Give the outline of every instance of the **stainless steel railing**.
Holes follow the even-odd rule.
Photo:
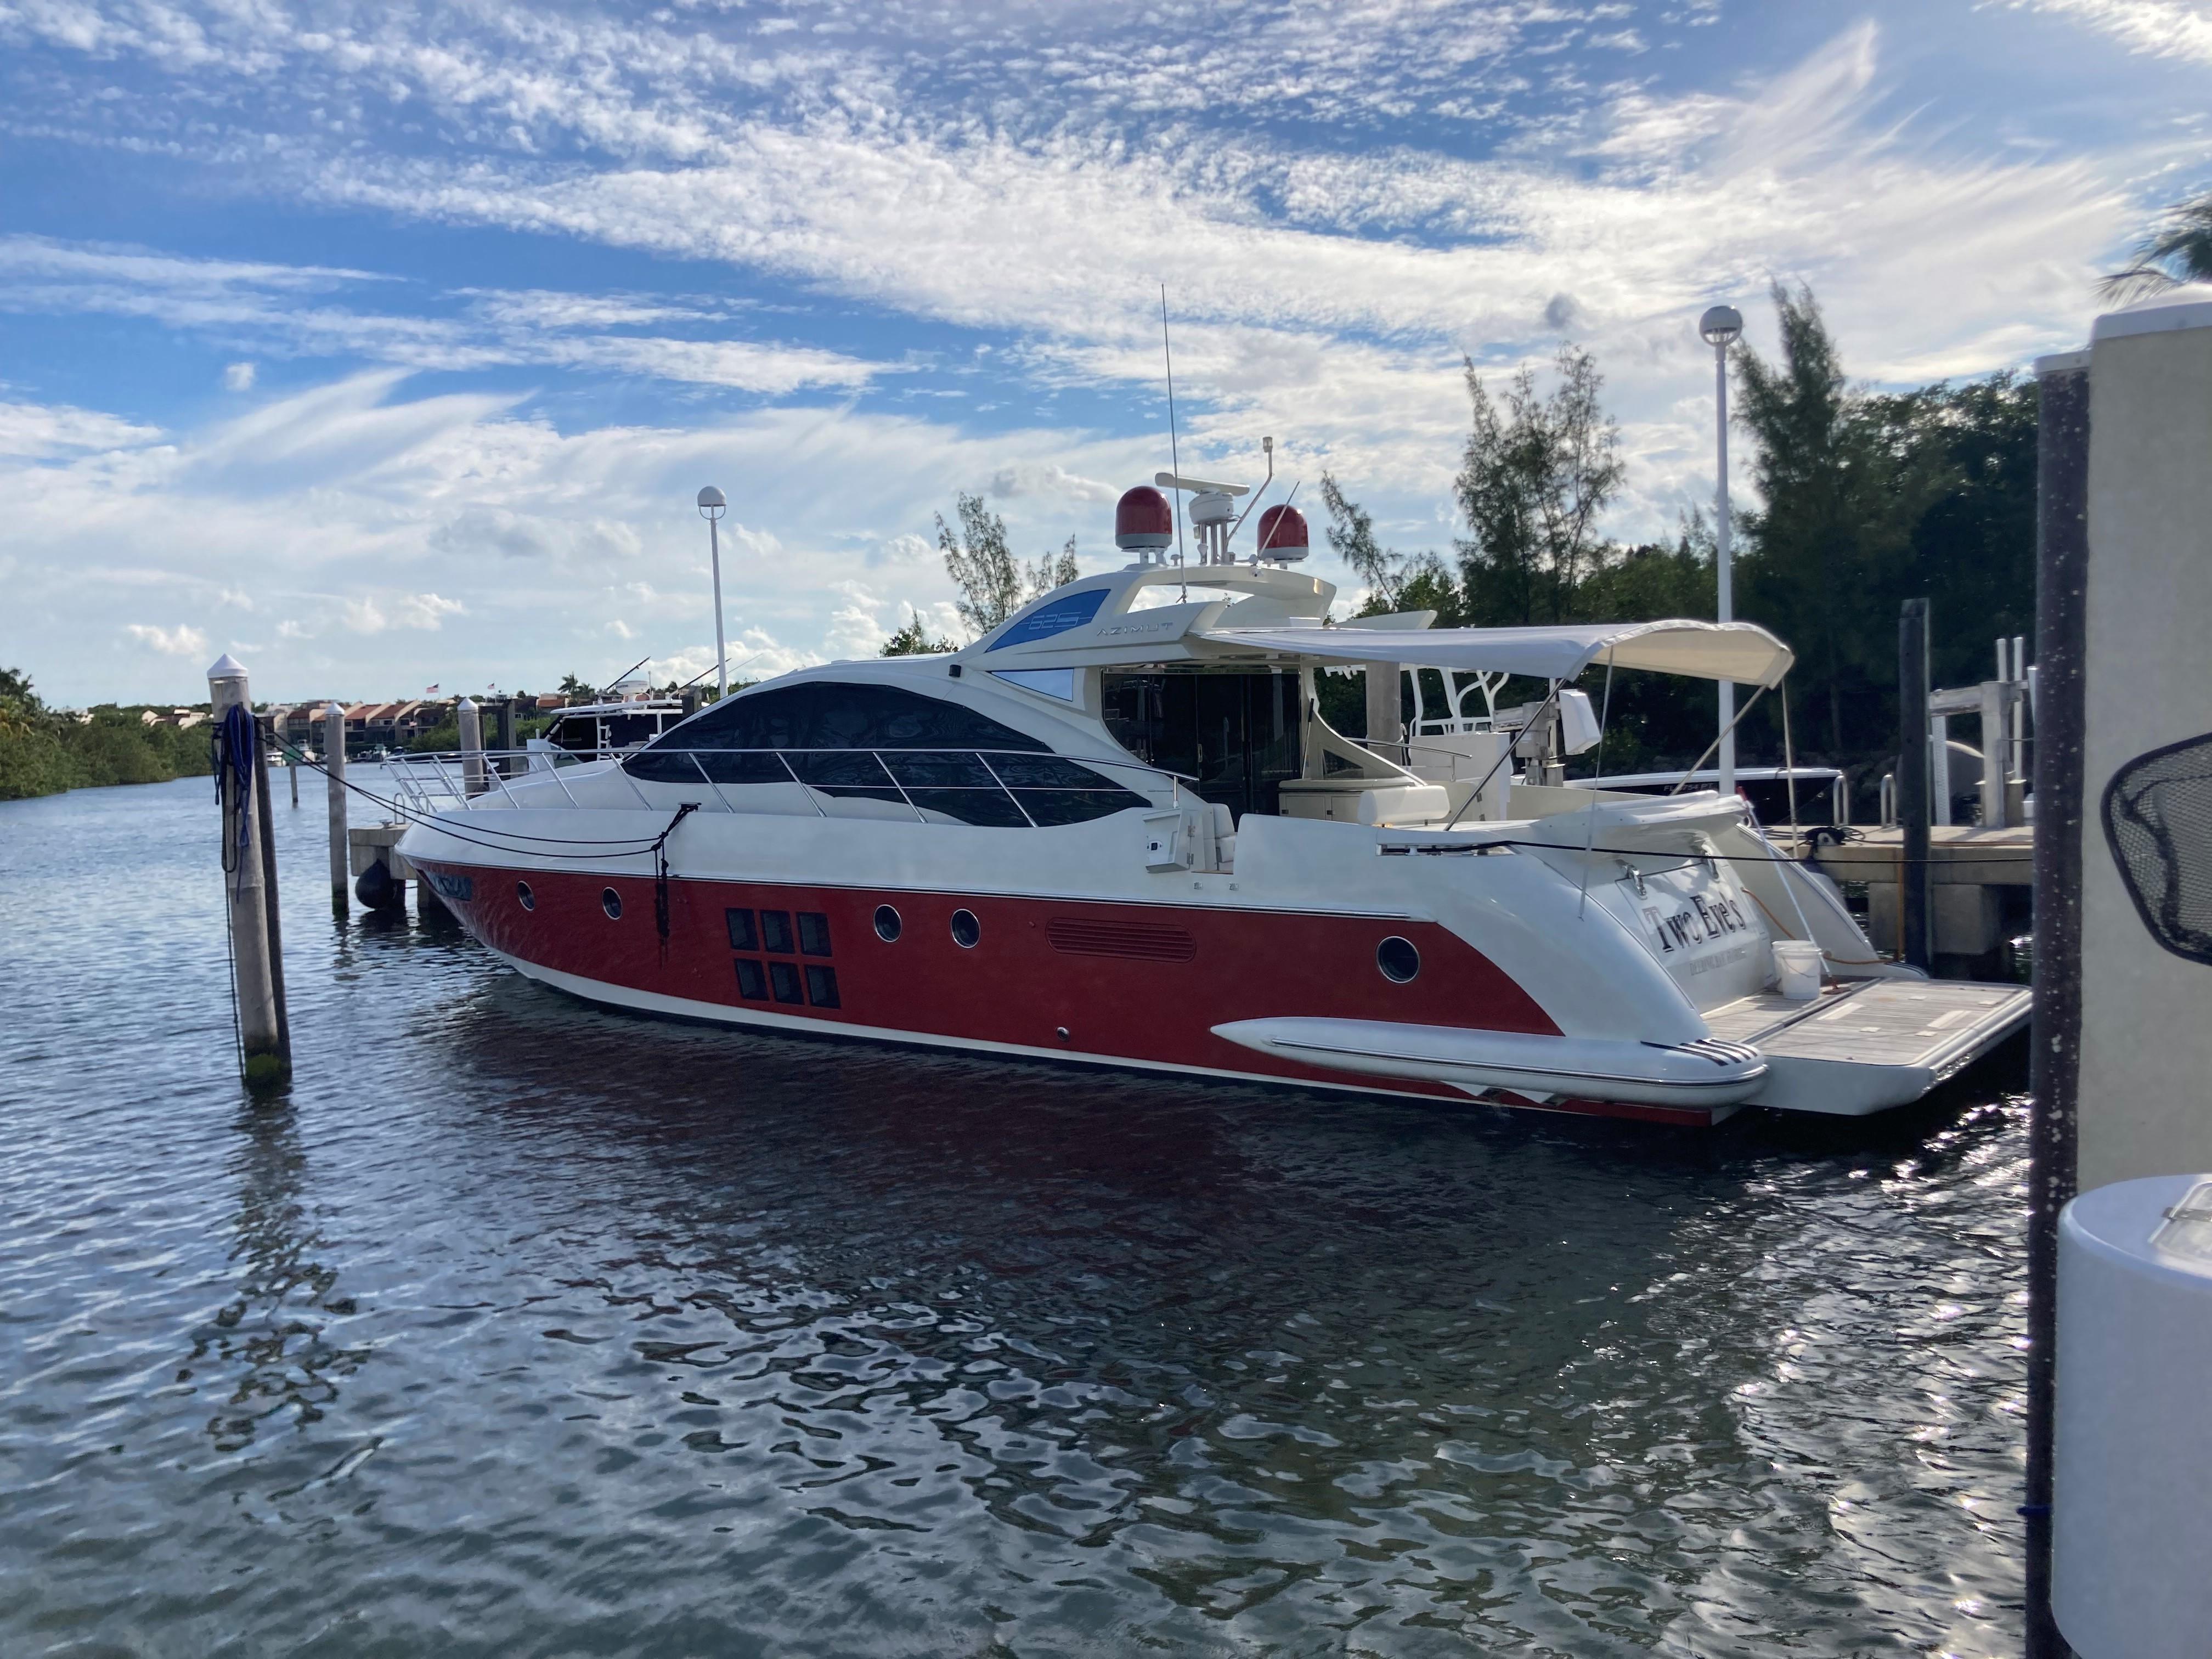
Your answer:
[[[421,813],[472,810],[496,800],[508,807],[530,805],[514,794],[514,785],[551,781],[568,806],[584,808],[564,775],[606,762],[617,763],[591,774],[594,777],[620,775],[640,807],[661,810],[623,763],[649,753],[665,761],[684,758],[725,812],[742,813],[708,770],[703,757],[771,757],[785,775],[739,783],[788,782],[802,790],[819,817],[830,816],[823,799],[846,798],[854,792],[890,789],[921,823],[931,821],[914,794],[981,791],[1002,794],[1030,828],[1038,823],[1022,797],[1121,789],[1115,783],[1009,783],[1006,762],[1048,760],[1083,769],[1132,771],[1167,793],[1169,807],[1181,807],[1182,786],[1197,781],[1141,761],[1042,750],[968,748],[612,749],[574,751],[546,745],[532,749],[444,751],[394,756],[386,763],[404,804]],[[899,778],[890,760],[945,757],[975,763],[990,781],[916,782]],[[846,761],[865,756],[873,761],[880,778],[824,783],[802,779],[793,758],[831,757]],[[669,783],[673,780],[646,779],[647,783]]]

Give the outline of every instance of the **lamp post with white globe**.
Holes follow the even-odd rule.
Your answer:
[[[710,541],[717,647],[717,697],[726,697],[728,689],[721,591],[720,580],[718,520],[726,507],[726,499],[720,489],[712,485],[701,489],[697,497],[698,509],[710,525]]]
[[[1730,306],[1718,305],[1707,308],[1698,321],[1699,337],[1714,349],[1716,368],[1717,444],[1716,545],[1717,557],[1717,620],[1724,623],[1733,620],[1730,514],[1728,450],[1728,350],[1742,332],[1741,313]],[[1735,738],[1731,729],[1735,718],[1735,684],[1723,680],[1718,686],[1718,722],[1721,732],[1717,757],[1717,790],[1725,796],[1735,793]]]

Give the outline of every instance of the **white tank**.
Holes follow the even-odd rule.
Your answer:
[[[2077,1197],[2062,1212],[2058,1253],[2052,1607],[2062,1632],[2082,1659],[2212,1653],[2212,1523],[2205,1514],[2212,1468],[2212,1176],[2174,1176],[2135,1179],[2097,1188]]]

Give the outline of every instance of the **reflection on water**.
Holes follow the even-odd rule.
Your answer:
[[[323,919],[319,810],[277,808],[299,1080],[279,1102],[248,1103],[232,1078],[211,808],[185,783],[0,807],[0,969],[17,1003],[0,1042],[11,1204],[1,1216],[0,1648],[9,1651],[381,1650],[841,1654],[2007,1651],[2016,1645],[2021,1103],[2004,1076],[1869,1125],[1747,1117],[1706,1135],[1328,1097],[729,1033],[603,1014],[519,981],[449,929]]]

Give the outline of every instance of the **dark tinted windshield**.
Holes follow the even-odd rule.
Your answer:
[[[828,681],[811,681],[732,697],[678,727],[623,763],[634,776],[658,781],[732,784],[801,781],[827,795],[861,797],[922,807],[972,823],[1016,826],[1082,822],[1149,802],[1090,768],[1054,757],[1046,743],[957,704],[897,687]],[[896,758],[901,751],[955,751]]]
[[[1048,752],[1048,744],[962,706],[895,686],[810,680],[790,686],[738,695],[714,706],[653,744],[653,749],[805,750],[977,749]]]

